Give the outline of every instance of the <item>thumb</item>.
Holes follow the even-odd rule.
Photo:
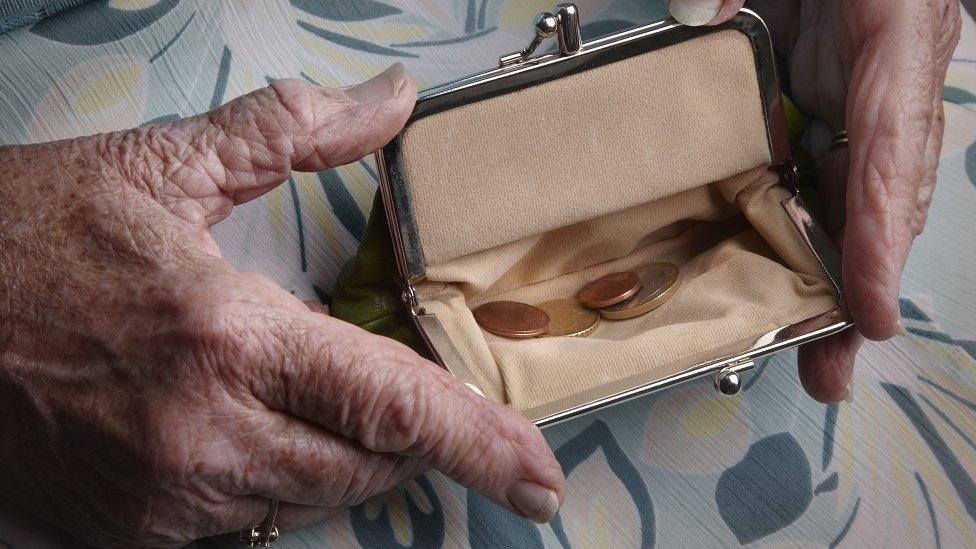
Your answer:
[[[729,19],[743,7],[745,0],[669,0],[668,5],[672,17],[684,24],[696,26],[721,23]]]
[[[324,88],[299,79],[284,79],[234,100],[208,113],[180,120],[150,125],[107,136],[107,147],[124,177],[139,188],[147,190],[154,198],[173,213],[197,225],[208,226],[226,217],[234,205],[249,201],[285,181],[292,170],[319,171],[353,162],[381,148],[400,131],[412,111],[416,96],[416,84],[399,62],[381,74],[359,85],[341,89]]]

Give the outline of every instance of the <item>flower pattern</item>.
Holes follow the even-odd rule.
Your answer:
[[[385,494],[375,496],[359,506],[351,510],[350,517],[352,526],[358,540],[364,547],[439,547],[444,537],[444,518],[440,503],[430,481],[424,477],[413,480],[409,480]]]
[[[967,17],[961,45],[950,68],[945,89],[947,125],[940,184],[927,231],[920,239],[906,271],[901,312],[908,334],[883,345],[869,344],[859,357],[853,404],[822,406],[805,397],[796,377],[794,351],[764,359],[747,379],[745,392],[732,400],[717,397],[706,382],[694,382],[545,430],[567,476],[567,500],[556,521],[541,526],[516,518],[475,493],[466,492],[438,474],[428,474],[374,498],[327,523],[286,534],[278,546],[451,547],[617,547],[754,545],[768,547],[878,546],[976,546],[976,333],[972,271],[976,270],[972,208],[976,200],[976,24]],[[491,66],[500,54],[525,46],[534,13],[552,7],[552,0],[302,0],[232,3],[191,0],[92,0],[0,36],[0,118],[0,144],[43,141],[127,127],[198,113],[282,77],[299,77],[330,87],[363,80],[398,60],[427,87]],[[375,165],[369,160],[318,174],[300,174],[213,229],[226,257],[239,267],[263,272],[302,298],[326,299],[341,266],[357,247],[377,184]],[[584,15],[584,34],[589,38],[665,16],[664,0],[577,0]],[[12,547],[65,547],[72,542],[17,514],[0,514],[0,545]],[[217,538],[198,545],[237,547],[233,538]]]

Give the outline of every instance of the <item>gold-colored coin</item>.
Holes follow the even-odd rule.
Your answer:
[[[646,314],[658,308],[671,298],[677,289],[679,272],[678,267],[671,263],[663,262],[649,265],[634,271],[640,276],[642,286],[639,292],[625,302],[609,307],[599,309],[601,315],[605,318],[613,320],[620,320],[632,318]]]
[[[549,315],[550,321],[549,327],[543,337],[586,337],[593,333],[599,325],[600,315],[597,311],[583,307],[576,298],[565,298],[547,301],[536,306]]]

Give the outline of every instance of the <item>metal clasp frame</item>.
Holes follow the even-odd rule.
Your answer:
[[[558,36],[559,46],[562,56],[577,54],[582,49],[582,40],[578,10],[575,4],[569,3],[563,3],[556,6],[555,13],[543,12],[537,15],[534,21],[535,35],[529,45],[524,49],[501,57],[498,65],[503,68],[528,61],[531,56],[545,40],[554,36]]]

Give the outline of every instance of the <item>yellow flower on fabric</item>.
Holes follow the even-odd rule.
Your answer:
[[[133,11],[140,10],[155,5],[160,0],[112,0],[108,3],[110,7],[122,10]]]
[[[433,505],[416,480],[410,480],[385,493],[369,499],[364,504],[366,517],[371,520],[376,520],[380,515],[384,506],[387,508],[391,527],[394,533],[395,538],[401,546],[411,546],[413,541],[413,529],[410,519],[408,507],[408,498],[423,514],[429,514],[433,512]]]
[[[110,109],[127,99],[140,80],[143,73],[143,67],[136,65],[130,65],[109,69],[96,76],[79,94],[74,105],[74,112],[81,114],[94,114]]]

